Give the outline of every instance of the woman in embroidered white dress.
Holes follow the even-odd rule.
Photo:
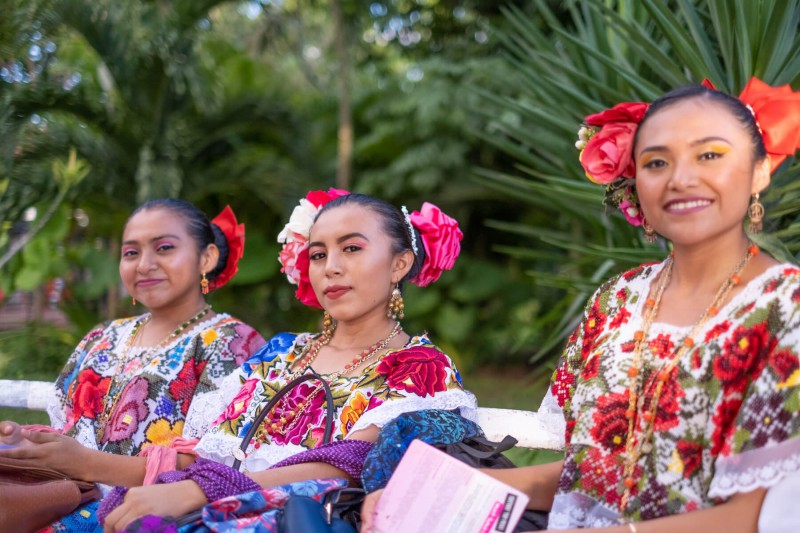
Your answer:
[[[379,428],[403,412],[429,408],[459,409],[462,415],[475,419],[475,397],[463,389],[454,362],[431,343],[425,334],[412,336],[403,331],[398,320],[403,317],[402,282],[407,281],[423,286],[437,279],[443,270],[451,268],[459,252],[461,233],[455,221],[430,204],[409,215],[374,197],[333,190],[310,192],[297,208],[279,239],[284,245],[280,258],[285,275],[298,286],[296,295],[304,304],[325,309],[322,334],[281,334],[273,338],[221,387],[214,424],[193,450],[200,457],[231,465],[243,437],[266,402],[290,380],[313,369],[331,384],[335,410],[333,440],[374,441]],[[324,395],[314,380],[302,384],[278,403],[250,442],[242,464],[249,477],[265,488],[297,481],[322,478],[353,478],[352,474],[328,463],[318,461],[267,469],[274,464],[320,445],[325,421]],[[123,504],[107,516],[105,530],[117,531],[144,514],[177,516],[207,504],[208,493],[192,480],[128,490]]]
[[[748,213],[753,232],[757,231],[764,211],[757,198],[770,181],[770,172],[797,149],[800,126],[800,94],[751,80],[740,100],[700,85],[674,90],[652,104],[626,103],[586,119],[587,128],[581,131],[581,161],[591,180],[607,185],[608,201],[622,209],[628,220],[671,241],[673,252],[663,262],[639,267],[607,281],[589,301],[583,320],[571,337],[556,371],[545,406],[557,401],[566,421],[566,452],[564,460],[553,464],[486,472],[527,492],[532,509],[550,510],[549,529],[605,528],[612,533],[645,533],[661,531],[756,531],[760,507],[767,489],[800,468],[800,418],[798,396],[800,381],[800,271],[795,265],[779,263],[750,242],[741,222]],[[365,504],[365,531],[370,529],[377,496]]]

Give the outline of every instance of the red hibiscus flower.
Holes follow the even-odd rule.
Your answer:
[[[728,391],[743,391],[747,384],[749,376],[758,374],[765,364],[769,354],[774,348],[776,340],[770,335],[765,322],[749,327],[740,326],[733,333],[730,339],[725,342],[722,354],[715,359],[713,364],[714,372]]]
[[[797,370],[800,365],[797,355],[789,350],[784,349],[782,350],[776,350],[770,353],[768,361],[770,366],[772,367],[779,377],[781,381],[785,381]]]
[[[394,352],[384,356],[375,371],[386,376],[386,383],[392,388],[409,392],[423,397],[447,390],[446,379],[449,366],[448,358],[441,352],[433,348],[425,347],[417,347]]]
[[[73,385],[72,398],[74,415],[76,420],[81,417],[86,417],[92,419],[96,418],[103,409],[103,400],[108,391],[110,384],[110,378],[101,376],[94,369],[87,369],[79,374],[77,382]]]
[[[600,396],[597,401],[596,410],[593,415],[594,424],[590,431],[595,440],[611,453],[621,452],[625,445],[625,441],[628,429],[628,419],[624,416],[629,404],[629,393],[626,389],[625,393],[612,393]]]
[[[716,457],[721,453],[726,454],[730,449],[730,438],[735,430],[734,422],[738,416],[742,401],[740,398],[734,397],[721,402],[712,418],[712,423],[714,427],[711,450],[712,455]]]
[[[702,465],[702,455],[703,447],[699,443],[680,440],[677,444],[676,449],[684,465],[683,476],[686,478],[690,477],[695,470]]]
[[[199,377],[208,363],[204,360],[198,364],[194,359],[189,359],[170,385],[168,390],[178,404],[184,416],[187,414],[197,386]]]

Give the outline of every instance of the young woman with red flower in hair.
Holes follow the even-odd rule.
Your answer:
[[[22,427],[12,422],[0,423],[0,441],[16,447],[0,451],[3,455],[29,460],[35,465],[52,467],[74,478],[112,485],[142,484],[162,471],[176,468],[176,453],[163,451],[175,438],[198,438],[206,431],[206,401],[228,376],[266,342],[252,327],[229,315],[215,312],[204,298],[209,291],[223,286],[235,273],[244,248],[244,225],[238,223],[229,206],[212,222],[192,204],[174,198],[147,201],[133,212],[123,230],[119,268],[122,283],[135,301],[149,309],[145,314],[104,323],[91,330],[75,349],[55,383],[56,395],[48,410],[53,428]]]
[[[688,86],[668,93],[651,104],[628,103],[587,118],[578,143],[581,162],[590,180],[606,186],[606,203],[621,210],[628,221],[644,228],[647,240],[654,241],[657,234],[670,241],[672,252],[661,262],[641,266],[607,281],[593,296],[558,365],[541,411],[560,411],[566,453],[562,462],[487,473],[529,493],[531,509],[550,510],[548,528],[574,530],[590,527],[616,533],[756,531],[765,494],[786,479],[800,475],[800,268],[763,254],[749,237],[759,230],[763,211],[758,195],[768,186],[771,172],[800,147],[800,95],[787,86],[775,89],[753,78],[738,100],[709,86]],[[373,495],[364,506],[365,530],[369,532],[378,497]],[[749,219],[750,233],[745,232],[743,220]]]
[[[143,515],[178,516],[225,496],[253,491],[267,502],[286,498],[273,491],[299,486],[302,493],[319,492],[359,480],[362,463],[381,427],[402,413],[424,409],[458,409],[466,418],[476,419],[475,396],[464,390],[453,361],[430,342],[426,334],[410,335],[401,326],[404,310],[402,291],[404,282],[427,286],[453,265],[459,253],[462,235],[456,221],[426,202],[419,212],[408,213],[374,197],[334,189],[310,192],[296,208],[278,240],[284,244],[279,259],[290,282],[298,285],[296,296],[304,304],[324,310],[322,333],[277,334],[221,387],[213,423],[193,451],[199,458],[191,467],[163,480],[173,483],[116,491],[104,504],[106,531],[118,531]],[[298,385],[269,411],[243,453],[238,447],[258,414],[275,393],[297,377],[313,371],[330,384],[335,412],[331,444],[321,443],[326,422],[325,397],[321,384],[313,380]],[[244,522],[274,520],[275,513],[265,512]],[[138,521],[134,527],[152,527],[153,516]],[[246,475],[223,465],[231,465],[238,458]],[[230,510],[222,500],[220,510]],[[218,490],[224,479],[228,488]]]

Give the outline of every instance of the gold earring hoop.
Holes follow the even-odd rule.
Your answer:
[[[657,238],[656,232],[650,225],[646,219],[642,219],[642,227],[644,231],[645,242],[652,244],[656,242]]]
[[[322,325],[323,323],[322,334],[325,339],[330,339],[335,331],[336,325],[333,319],[330,314],[326,311],[324,311]]]
[[[203,295],[207,295],[210,291],[209,287],[209,283],[206,276],[206,272],[202,273],[201,282],[200,280],[201,291]]]
[[[750,233],[757,233],[763,230],[763,220],[765,212],[764,205],[759,201],[760,196],[758,192],[752,195],[751,203],[748,208],[748,218],[749,220],[748,225]]]
[[[396,286],[392,291],[390,299],[388,304],[387,317],[396,320],[404,318],[404,303],[401,291],[398,286]]]

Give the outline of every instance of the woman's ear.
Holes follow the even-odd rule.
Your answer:
[[[200,265],[201,273],[208,273],[215,269],[219,260],[220,253],[216,244],[210,244],[201,252]]]
[[[754,174],[751,194],[757,194],[762,192],[770,184],[771,178],[771,163],[770,156],[766,155],[760,162],[756,163]]]
[[[393,259],[392,264],[392,276],[391,274],[392,283],[399,283],[412,268],[414,260],[414,253],[410,250],[406,250],[406,251],[396,254]]]

